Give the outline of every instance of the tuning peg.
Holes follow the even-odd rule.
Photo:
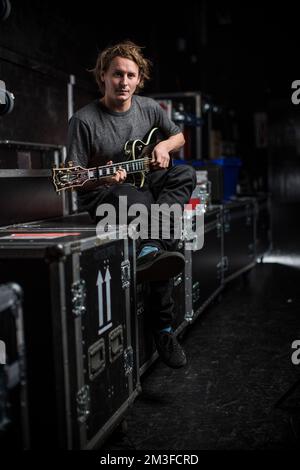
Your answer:
[[[64,168],[64,164],[62,161],[59,165],[60,168]]]
[[[73,161],[69,161],[67,164],[69,168],[70,167],[74,166]]]

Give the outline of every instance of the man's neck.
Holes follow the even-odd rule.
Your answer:
[[[115,112],[125,112],[129,110],[131,106],[132,100],[132,99],[129,100],[125,102],[118,102],[111,100],[110,100],[105,96],[99,100],[108,110]]]

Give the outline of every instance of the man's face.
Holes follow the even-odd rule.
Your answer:
[[[120,57],[115,57],[112,61],[107,71],[102,73],[101,78],[105,85],[105,98],[112,103],[123,105],[127,102],[130,104],[131,98],[140,82],[139,69],[136,63],[132,60]]]

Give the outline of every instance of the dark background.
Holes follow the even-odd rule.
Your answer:
[[[93,68],[98,53],[109,44],[121,39],[130,39],[145,47],[144,52],[154,63],[152,78],[145,89],[144,94],[195,91],[210,95],[214,102],[224,110],[224,121],[229,111],[233,110],[238,129],[236,153],[243,161],[242,177],[247,190],[270,190],[276,202],[294,204],[300,203],[299,122],[299,106],[291,104],[291,84],[298,76],[298,28],[299,16],[295,1],[272,5],[267,2],[248,3],[205,1],[189,1],[176,5],[172,2],[131,3],[97,2],[43,1],[33,0],[27,1],[11,0],[11,15],[0,23],[0,78],[6,82],[7,89],[15,94],[15,106],[12,113],[0,118],[0,138],[54,144],[65,144],[67,129],[67,85],[71,74],[75,76],[75,111],[97,96],[97,89],[89,69]],[[254,136],[254,114],[258,112],[266,112],[268,119],[268,147],[256,148]]]

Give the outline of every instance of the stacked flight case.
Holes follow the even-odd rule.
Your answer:
[[[271,197],[270,193],[259,193],[254,195],[250,194],[238,197],[237,200],[248,204],[251,202],[253,206],[254,228],[254,240],[255,256],[258,261],[263,261],[264,256],[269,253],[272,248],[272,238]]]
[[[223,222],[223,241],[224,245],[223,266],[223,271],[224,283],[228,282],[249,269],[254,266],[256,262],[255,247],[255,213],[253,201],[249,198],[244,198],[231,201],[223,205],[222,214]]]
[[[198,228],[196,238],[203,238],[201,243],[195,244],[194,249],[188,249],[189,237],[185,234],[184,246],[185,264],[185,271],[179,277],[179,283],[177,278],[174,279],[174,285],[173,296],[176,300],[175,304],[176,318],[176,330],[178,334],[185,329],[188,325],[196,319],[199,315],[219,293],[222,289],[223,285],[223,238],[222,227],[221,206],[210,206],[204,214],[203,222],[204,226]],[[193,212],[191,215],[194,221],[196,216]]]
[[[223,272],[222,268],[223,252],[223,239],[221,215],[221,206],[211,206],[209,210],[205,213],[204,220],[204,243],[202,248],[191,252],[191,274],[192,284],[191,289],[192,293],[191,297],[192,301],[190,310],[192,318],[196,318],[221,290],[223,282]]]
[[[1,451],[7,451],[28,449],[30,441],[28,417],[27,386],[26,379],[25,350],[23,325],[22,292],[20,286],[14,283],[0,284],[0,447]]]
[[[140,390],[139,377],[138,350],[135,308],[135,241],[121,236],[123,226],[97,237],[95,227],[78,225],[78,216],[69,216],[52,221],[8,228],[0,232],[0,282],[18,281],[24,292],[24,317],[25,339],[27,349],[29,413],[31,448],[89,449],[98,447],[123,418],[126,411]],[[111,240],[113,232],[119,238]]]

